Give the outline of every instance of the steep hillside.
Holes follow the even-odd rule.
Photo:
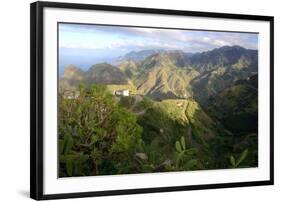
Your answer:
[[[208,107],[213,114],[224,124],[226,128],[235,132],[250,132],[257,133],[258,115],[258,75],[255,75],[246,80],[239,80],[233,85],[225,89],[212,99]]]
[[[116,67],[106,63],[98,63],[100,64],[93,65],[86,73],[87,76],[86,79],[88,83],[107,84],[127,84],[128,82],[126,76],[117,68]]]
[[[213,97],[218,93],[229,86],[234,84],[238,80],[245,79],[257,73],[257,51],[248,49],[238,46],[225,46],[209,51],[200,53],[192,54],[181,51],[164,51],[147,56],[146,58],[140,61],[124,61],[118,65],[119,69],[133,82],[139,92],[152,98],[158,100],[173,98],[173,99],[182,98],[193,97],[201,103],[205,105],[208,104],[209,98]],[[135,51],[134,55],[142,54]]]
[[[138,73],[133,81],[137,87],[139,93],[144,94],[152,98],[157,100],[161,100],[171,98],[186,98],[192,95],[191,87],[189,84],[191,80],[199,75],[197,71],[190,68],[184,68],[178,65],[184,65],[182,54],[174,53],[156,54],[151,56],[147,58],[138,65]]]
[[[135,76],[136,76],[138,70],[137,63],[134,62],[129,60],[124,60],[126,61],[122,61],[117,63],[117,67],[125,74],[126,77],[130,79],[134,77]]]
[[[208,145],[208,141],[211,140],[217,136],[228,132],[223,129],[221,124],[215,119],[210,117],[206,111],[200,106],[200,104],[191,98],[185,99],[167,99],[160,101],[153,101],[144,96],[131,96],[122,98],[120,102],[122,106],[130,110],[138,116],[139,123],[145,130],[143,134],[146,140],[150,141],[156,136],[169,140],[175,140],[180,137],[176,134],[184,135],[188,139],[189,143],[200,147]]]
[[[241,79],[245,79],[257,73],[258,69],[257,50],[251,50],[247,49],[237,46],[230,47],[226,46],[228,47],[224,47],[210,51],[196,54],[190,58],[192,66],[200,72],[200,75],[192,81],[191,85],[194,93],[194,97],[203,104],[208,104],[208,99],[214,96],[228,86],[233,85],[236,81]]]
[[[235,68],[240,65],[243,65],[251,70],[256,71],[257,69],[257,50],[246,49],[240,46],[224,46],[219,48],[218,48],[208,51],[200,53],[197,53],[193,55],[189,59],[189,64],[200,71],[201,73],[217,69],[218,68],[223,66],[225,67],[229,67],[233,66]]]
[[[85,72],[84,72],[77,67],[73,65],[70,65],[65,68],[63,75],[59,80],[59,89],[60,91],[69,90],[75,90],[78,85],[85,80],[86,74],[85,76]]]
[[[68,90],[73,91],[77,90],[79,85],[82,84],[89,85],[96,84],[111,85],[111,87],[115,85],[126,86],[124,87],[129,86],[134,89],[135,88],[132,83],[128,79],[124,73],[116,67],[106,63],[101,63],[94,65],[88,70],[86,72],[73,65],[70,65],[65,68],[64,73],[60,78],[59,81],[59,87],[60,91],[63,91]]]

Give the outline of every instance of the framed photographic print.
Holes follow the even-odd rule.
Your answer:
[[[161,192],[249,186],[273,185],[273,66],[274,62],[273,33],[273,17],[263,16],[126,7],[49,2],[36,2],[31,4],[31,197],[37,200],[110,195]]]

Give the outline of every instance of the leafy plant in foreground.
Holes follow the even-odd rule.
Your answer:
[[[197,150],[198,149],[192,148],[188,148],[185,139],[183,135],[180,139],[181,140],[176,141],[175,146],[176,150],[175,155],[175,161],[174,166],[176,170],[185,170],[202,169],[202,165],[198,159],[194,158],[196,156]]]
[[[134,156],[137,150],[137,146],[141,136],[141,128],[136,122],[136,117],[130,112],[116,104],[111,94],[107,92],[105,86],[94,85],[88,89],[81,87],[79,91],[79,96],[75,98],[70,98],[60,95],[59,104],[59,130],[60,154],[59,158],[60,164],[60,176],[75,176],[126,173],[134,170],[134,164],[129,162],[134,162]]]
[[[240,164],[244,161],[248,154],[248,149],[245,149],[241,154],[239,158],[240,159],[235,159],[235,158],[232,154],[230,157],[230,162],[232,167],[235,168],[239,167]]]

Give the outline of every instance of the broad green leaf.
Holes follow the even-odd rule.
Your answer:
[[[185,167],[189,169],[193,169],[194,167],[198,167],[199,161],[196,159],[192,159],[188,161],[185,165]]]
[[[176,167],[179,167],[180,162],[182,159],[185,153],[185,151],[180,152],[177,156],[176,161]]]
[[[73,144],[73,140],[71,135],[70,134],[66,134],[64,137],[64,142],[63,146],[64,144],[63,149],[63,154],[68,154],[72,148]]]
[[[179,141],[176,141],[176,146],[175,144],[176,148],[176,149],[179,153],[182,152],[182,149]]]
[[[247,157],[248,153],[248,149],[244,150],[242,154],[241,154],[239,159],[236,164],[236,167],[239,166],[242,161]]]
[[[66,171],[68,176],[72,176],[72,169],[73,171],[72,166],[72,161],[68,160],[66,162]]]
[[[198,149],[194,148],[190,148],[192,149],[185,150],[185,154],[188,155],[192,155],[197,153],[198,151]]]
[[[186,150],[186,146],[184,137],[182,135],[181,139],[181,143],[183,150]]]
[[[230,161],[233,167],[235,167],[236,166],[235,159],[231,154],[230,159]]]

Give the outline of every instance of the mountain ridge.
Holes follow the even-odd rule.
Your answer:
[[[179,50],[156,50],[147,50],[152,54],[139,61],[127,60],[120,61],[116,66],[106,63],[102,63],[96,64],[86,71],[80,70],[71,66],[66,68],[64,73],[60,80],[66,87],[77,84],[76,79],[80,81],[84,80],[88,84],[95,83],[106,84],[116,84],[124,85],[129,83],[135,86],[138,93],[149,96],[153,99],[159,100],[173,98],[183,98],[192,97],[199,101],[201,104],[206,105],[212,97],[224,89],[234,84],[238,80],[245,79],[256,74],[258,69],[257,57],[258,51],[244,48],[240,46],[225,46],[211,50],[199,53],[189,54]],[[134,52],[135,55],[139,52]],[[69,72],[72,72],[71,77]]]

